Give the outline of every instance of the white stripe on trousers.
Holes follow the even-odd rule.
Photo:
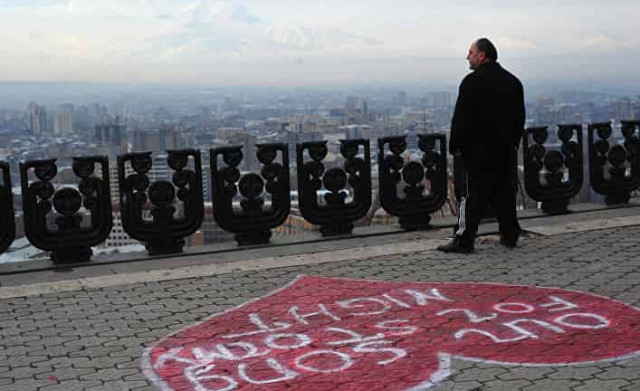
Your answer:
[[[458,230],[456,233],[457,236],[462,236],[464,233],[466,229],[466,211],[467,197],[462,197],[460,205],[460,207],[458,219]]]
[[[457,236],[462,236],[466,229],[466,221],[467,217],[466,214],[467,204],[469,196],[468,175],[469,174],[465,174],[465,190],[466,196],[461,197],[460,207],[458,217],[458,230],[456,233]]]

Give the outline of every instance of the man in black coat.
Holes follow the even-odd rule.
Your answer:
[[[468,253],[473,252],[474,242],[480,220],[490,200],[495,209],[501,235],[501,243],[511,248],[515,247],[521,232],[516,216],[517,164],[517,150],[524,130],[525,112],[523,88],[521,82],[496,61],[498,57],[496,48],[487,38],[481,38],[471,45],[467,58],[470,68],[474,71],[466,76],[459,87],[459,93],[451,126],[449,151],[452,155],[461,154],[466,170],[466,195],[461,199],[457,230],[453,239],[448,243],[437,248],[445,252]]]

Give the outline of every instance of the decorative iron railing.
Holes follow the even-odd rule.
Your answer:
[[[118,158],[118,169],[123,228],[133,238],[144,242],[150,255],[181,253],[187,237],[193,233],[201,226],[204,216],[201,158],[199,150],[176,150],[168,151],[167,164],[173,171],[171,181],[163,178],[151,182],[149,175],[153,165],[152,152],[130,153]],[[128,166],[134,173],[126,176]]]
[[[324,161],[328,152],[326,141],[302,143],[297,146],[297,167],[299,194],[299,208],[303,217],[310,222],[320,226],[320,231],[323,236],[331,236],[348,234],[352,232],[355,221],[365,216],[371,205],[371,166],[369,140],[341,140],[340,152],[344,160],[343,167],[334,167],[327,170]]]
[[[74,158],[73,171],[79,179],[78,185],[66,185],[56,190],[57,159],[27,161],[20,164],[25,233],[34,246],[49,252],[55,263],[86,262],[92,255],[91,248],[105,241],[113,224],[107,157]],[[200,151],[189,149],[167,152],[167,168],[160,177],[151,152],[131,153],[118,157],[118,177],[123,228],[132,238],[144,242],[150,255],[181,252],[186,239],[200,228],[204,219],[203,181]],[[256,155],[259,166],[251,166],[252,171],[242,172],[243,150],[239,145],[210,150],[213,216],[220,227],[235,234],[238,245],[268,243],[273,229],[283,225],[290,214],[293,194],[290,184],[289,147],[284,144],[257,145]],[[341,140],[338,153],[330,155],[326,141],[297,144],[297,205],[302,218],[318,227],[323,236],[346,235],[351,233],[357,221],[371,214],[372,192],[371,162],[369,140]],[[446,138],[441,133],[418,136],[418,150],[409,152],[406,137],[387,137],[378,140],[379,201],[388,214],[398,217],[401,226],[407,230],[428,228],[432,214],[442,207],[447,198],[450,176],[447,169]],[[552,214],[565,213],[570,199],[580,191],[583,181],[582,127],[578,125],[559,125],[557,144],[550,143],[547,127],[526,129],[523,141],[523,150],[526,191],[532,199],[542,202],[543,211]],[[614,143],[611,124],[592,123],[588,129],[590,183],[595,191],[605,195],[608,204],[627,202],[631,192],[640,187],[640,121],[622,121],[622,143]],[[15,226],[9,165],[0,161],[0,254],[14,241]]]
[[[378,142],[378,162],[381,204],[385,211],[391,215],[398,216],[400,225],[407,230],[423,229],[428,227],[431,219],[430,214],[440,209],[446,200],[448,187],[447,182],[446,138],[444,134],[419,135],[418,147],[422,153],[421,161],[412,161],[402,155],[407,152],[406,136],[380,138]]]
[[[582,125],[559,125],[558,138],[561,144],[559,150],[550,148],[546,143],[548,138],[548,126],[526,129],[523,138],[523,154],[525,174],[525,188],[530,197],[537,201],[542,202],[542,210],[549,214],[560,214],[569,212],[567,208],[571,197],[575,196],[581,189],[583,181],[583,159],[582,148],[583,144]]]
[[[2,181],[0,184],[0,208],[3,208],[0,212],[0,253],[6,251],[13,241],[15,237],[15,223],[13,205],[13,201],[11,181],[9,164],[3,161],[0,161],[0,177]]]
[[[640,141],[637,130],[640,126],[640,121],[622,121],[622,136],[624,140],[622,144],[612,143],[611,137],[613,132],[611,123],[595,123],[588,126],[589,168],[591,185],[596,192],[605,196],[605,202],[610,205],[628,203],[632,191],[640,186]],[[598,139],[594,141],[596,134]]]
[[[55,159],[29,161],[20,165],[20,170],[25,233],[29,241],[37,248],[51,252],[51,259],[56,263],[72,263],[89,261],[92,255],[92,247],[106,240],[112,228],[112,220],[108,160],[105,156],[73,158],[73,172],[80,179],[77,188],[67,186],[57,189],[52,182],[56,177],[58,170]],[[35,180],[29,181],[30,172],[34,174]]]
[[[257,146],[257,157],[262,166],[260,174],[252,173],[241,175],[239,167],[243,159],[242,146],[218,148],[211,150],[211,171],[213,190],[214,217],[218,225],[225,230],[235,233],[236,240],[239,245],[268,243],[272,234],[271,229],[283,224],[290,212],[290,189],[288,148],[286,144],[263,144]],[[234,208],[234,198],[239,198],[239,208]],[[221,167],[222,162],[225,166]]]

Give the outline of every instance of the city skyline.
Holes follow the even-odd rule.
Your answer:
[[[595,82],[617,86],[640,86],[634,67],[640,60],[640,29],[632,17],[640,12],[640,3],[620,0],[604,3],[593,1],[566,1],[559,5],[548,0],[511,2],[496,0],[480,3],[464,0],[443,4],[434,1],[356,2],[343,3],[331,0],[319,5],[282,0],[278,1],[235,0],[227,1],[202,0],[2,0],[0,4],[0,19],[7,32],[0,37],[5,65],[0,72],[0,81],[94,82],[103,83],[179,83],[226,86],[322,86],[328,84],[437,82],[455,84],[468,72],[465,56],[469,43],[481,36],[489,36],[498,46],[502,63],[530,83],[552,83],[556,81],[583,83]]]

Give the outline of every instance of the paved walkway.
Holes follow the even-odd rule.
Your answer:
[[[259,259],[247,259],[243,267],[195,265],[193,269],[142,275],[90,279],[27,288],[0,287],[0,391],[47,390],[158,390],[141,370],[145,350],[178,330],[282,288],[302,275],[399,282],[417,291],[423,282],[476,282],[551,287],[596,294],[640,308],[640,226],[620,227],[525,238],[514,251],[501,247],[495,237],[482,237],[474,255],[444,255],[434,250],[446,232],[433,232],[432,238],[400,235],[394,243],[328,251],[308,256],[297,254],[267,259],[261,267]],[[613,361],[599,359],[592,363],[568,365],[509,365],[497,363],[514,360],[463,359],[452,353],[447,373],[442,376],[443,362],[433,364],[440,371],[431,373],[419,389],[448,390],[574,390],[640,390],[640,356],[628,355]],[[392,387],[383,384],[390,375],[383,366],[402,365],[416,368],[417,355],[402,356],[402,341],[392,343],[384,350],[381,345],[367,345],[362,338],[359,352],[386,352],[395,356],[379,356],[376,369],[370,367],[374,382],[364,387],[357,378],[351,386],[342,384],[338,374],[335,383],[314,381],[314,376],[296,384],[294,373],[313,372],[339,372],[352,364],[343,353],[333,353],[346,362],[341,368],[309,363],[298,355],[296,370],[277,367],[277,361],[268,362],[271,370],[290,377],[289,388],[279,388],[281,383],[264,384],[251,389],[253,383],[236,380],[238,390],[297,390],[301,387],[310,391],[323,390],[408,389],[415,384],[406,376]],[[623,319],[612,319],[606,324],[612,329],[624,323],[625,331],[609,342],[585,348],[591,340],[577,337],[568,344],[600,358],[615,354],[608,350],[625,349],[639,342],[640,325],[635,314]],[[445,284],[436,292],[425,287],[422,296],[400,298],[397,294],[384,296],[397,307],[413,308],[405,314],[417,314],[439,294],[450,298],[450,286]],[[184,390],[231,390],[231,380],[210,373],[212,365],[200,371],[200,382],[164,381],[166,390],[173,384],[184,384]],[[314,301],[314,295],[331,298],[333,282],[328,279],[326,285],[310,295],[309,286],[302,286],[303,297]],[[298,336],[298,343],[270,340],[272,350],[308,346],[304,336]],[[410,327],[387,319],[385,325],[394,337],[410,333]],[[604,313],[620,306],[620,311],[636,309],[602,299],[598,306]],[[340,301],[331,316],[344,317],[335,311],[357,308],[355,301]],[[539,321],[537,325],[557,333],[566,333],[571,330]],[[505,313],[526,313],[525,309],[501,307]],[[225,326],[230,330],[246,331],[243,325],[235,323]],[[608,338],[605,329],[590,338]],[[542,357],[540,362],[557,363],[553,357]],[[252,348],[240,345],[248,358]],[[163,375],[158,372],[153,377],[159,385]],[[478,287],[472,284],[465,287],[471,293]],[[587,324],[586,328],[600,328],[601,324]],[[396,285],[383,285],[391,293]],[[578,294],[573,301],[588,300]],[[359,289],[366,290],[373,286],[363,285]],[[526,362],[539,360],[533,355]],[[437,333],[439,325],[429,329]],[[551,355],[550,350],[537,356]]]

